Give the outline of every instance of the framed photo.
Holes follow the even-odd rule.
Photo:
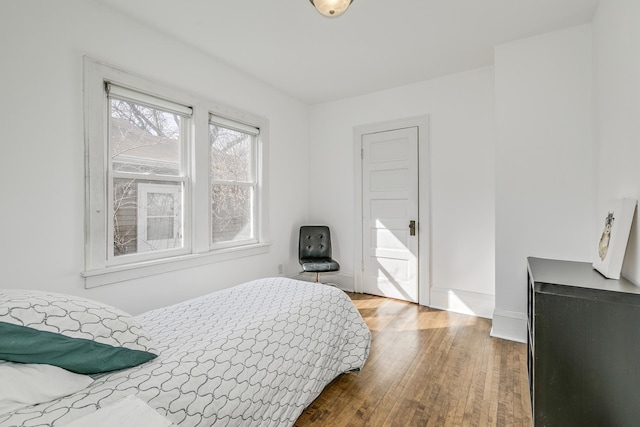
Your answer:
[[[631,226],[637,204],[637,200],[633,199],[617,199],[612,201],[608,210],[602,217],[602,230],[597,243],[593,267],[606,277],[612,279],[619,279],[630,231]]]

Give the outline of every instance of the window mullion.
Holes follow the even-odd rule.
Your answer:
[[[184,183],[188,181],[188,176],[159,175],[155,174],[142,174],[127,172],[111,171],[109,176],[113,179],[118,178],[122,179],[141,180],[149,181],[176,182],[180,182]]]
[[[219,180],[215,180],[211,179],[211,184],[216,185],[220,185],[239,186],[256,187],[256,182],[252,181],[237,181]]]
[[[208,111],[205,107],[197,108],[194,108],[193,127],[192,125],[193,134],[193,151],[191,156],[193,169],[190,182],[192,186],[192,199],[191,203],[193,210],[192,217],[193,221],[191,234],[194,253],[204,253],[209,251],[210,247],[211,222],[210,217],[211,205],[210,201],[211,197],[211,186],[209,180],[209,141],[208,137],[209,117]]]

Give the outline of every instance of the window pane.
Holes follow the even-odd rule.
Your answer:
[[[254,237],[253,224],[253,188],[248,186],[230,185],[212,185],[212,242],[217,243],[251,239]]]
[[[181,183],[118,178],[113,181],[113,222],[114,256],[179,248],[183,247],[182,231],[183,227],[182,208],[182,195],[183,191]]]
[[[181,174],[181,140],[180,136],[182,119],[180,115],[137,104],[133,102],[110,98],[110,111],[109,142],[113,171],[177,175]]]
[[[146,196],[147,208],[146,214],[147,224],[147,234],[146,238],[149,240],[172,239],[174,235],[174,217],[175,195],[170,193],[158,192],[147,192]]]
[[[253,136],[245,133],[210,124],[211,162],[211,177],[215,180],[234,181],[249,182],[253,180],[252,155]]]
[[[164,216],[169,215],[173,216],[174,208],[174,203],[175,201],[172,194],[165,193],[161,192],[147,192],[147,214],[149,217],[154,216]]]
[[[147,223],[147,238],[150,240],[169,239],[173,237],[174,233],[174,222],[172,218],[148,218]]]

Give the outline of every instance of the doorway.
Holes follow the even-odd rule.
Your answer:
[[[358,127],[355,131],[356,168],[356,267],[355,291],[389,297],[429,305],[429,216],[427,116]]]

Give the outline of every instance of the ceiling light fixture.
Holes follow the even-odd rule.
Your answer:
[[[327,17],[335,17],[339,16],[345,12],[352,2],[354,0],[310,0],[311,4],[316,8],[318,12]]]

